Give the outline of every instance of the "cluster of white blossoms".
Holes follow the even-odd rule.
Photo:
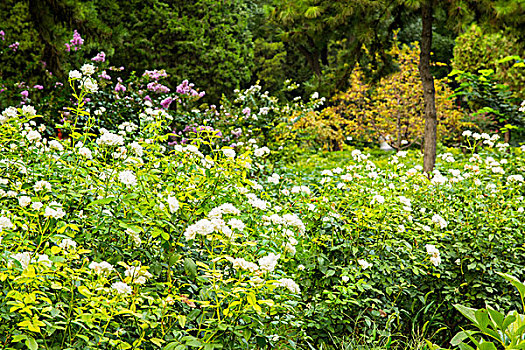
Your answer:
[[[376,204],[374,203],[382,204],[386,201],[385,200],[384,196],[376,194],[376,195],[373,196],[371,201],[370,204],[371,205]]]
[[[64,238],[58,245],[59,247],[66,251],[72,251],[76,249],[77,247],[77,243],[73,240],[68,238]]]
[[[432,217],[432,221],[440,226],[441,229],[443,229],[447,227],[448,223],[440,215],[436,214],[435,213]]]
[[[44,214],[45,217],[53,217],[51,218],[59,219],[63,218],[66,214],[61,205],[55,201],[51,201],[45,209]]]
[[[225,157],[230,158],[235,158],[236,154],[235,150],[234,150],[230,148],[223,148],[222,151]]]
[[[268,147],[264,146],[265,147],[256,148],[254,152],[254,155],[257,157],[262,157],[271,153],[270,149]]]
[[[261,271],[266,272],[273,272],[277,264],[279,259],[282,256],[279,254],[269,253],[266,257],[262,257],[258,260],[259,266]]]
[[[19,262],[23,270],[27,269],[28,266],[32,264],[40,264],[48,267],[52,266],[52,262],[49,260],[49,256],[45,254],[36,254],[33,252],[24,251],[26,252],[21,252],[9,255],[11,260],[8,263],[8,267],[15,267],[13,260],[15,260]]]
[[[440,253],[438,249],[433,245],[430,244],[426,244],[425,247],[427,252],[430,256],[430,260],[434,266],[439,266],[441,262]]]
[[[119,294],[123,294],[127,295],[131,294],[133,290],[132,289],[127,283],[123,282],[114,282],[112,285],[113,290],[114,290]]]
[[[105,261],[100,262],[100,263],[93,261],[88,266],[88,268],[92,270],[95,273],[99,275],[111,273],[114,269],[113,265]]]
[[[362,259],[358,259],[358,261],[357,261],[359,265],[360,265],[363,270],[365,270],[373,266],[372,264],[367,262],[366,260]]]
[[[251,193],[247,193],[246,196],[248,200],[248,203],[253,206],[253,207],[264,211],[268,209],[269,205],[269,203],[268,202],[257,197],[255,194]]]
[[[300,288],[297,283],[293,280],[289,278],[283,278],[277,281],[277,285],[287,288],[290,292],[296,294],[300,294]]]
[[[307,195],[310,195],[311,193],[311,191],[309,187],[307,186],[293,186],[290,192],[295,194],[299,193],[303,193]]]
[[[130,228],[127,228],[125,232],[132,240],[136,246],[140,246],[142,242],[142,240],[139,233],[135,230]]]
[[[124,138],[120,135],[112,133],[104,129],[100,129],[101,134],[98,139],[97,137],[96,143],[101,146],[122,146],[124,143]]]
[[[168,196],[167,200],[168,206],[170,213],[174,213],[180,208],[180,204],[176,197],[172,196]]]
[[[133,171],[129,170],[125,170],[120,172],[119,171],[118,178],[121,183],[122,183],[127,186],[135,187],[137,184],[137,179]]]
[[[269,177],[268,176],[267,181],[273,184],[278,184],[280,180],[281,177],[278,174],[274,173]]]
[[[131,265],[133,266],[128,266],[125,272],[125,276],[129,278],[131,284],[145,284],[149,278],[153,277],[153,275],[148,271],[146,267],[140,266],[135,266]]]

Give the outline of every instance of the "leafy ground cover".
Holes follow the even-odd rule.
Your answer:
[[[50,136],[48,119],[27,103],[18,108],[8,107],[1,112],[0,212],[0,343],[4,349],[226,349],[411,348],[429,346],[424,340],[447,347],[455,334],[469,323],[453,305],[482,308],[488,303],[501,312],[521,305],[518,296],[500,272],[523,278],[525,224],[523,216],[525,149],[500,142],[499,136],[463,131],[460,149],[441,149],[434,173],[423,175],[419,150],[382,153],[350,147],[340,152],[310,154],[299,151],[295,162],[282,156],[297,147],[302,131],[293,129],[291,120],[310,113],[324,101],[315,95],[306,103],[283,104],[254,87],[239,93],[230,105],[188,112],[203,123],[173,132],[176,121],[165,98],[137,98],[122,105],[136,118],[109,130],[96,124],[102,116],[123,113],[97,104],[105,95],[120,101],[121,88],[101,93],[95,76],[96,66],[88,64],[68,75],[74,98],[60,127],[64,134],[59,137]],[[188,82],[181,83],[176,104],[188,107],[199,94]],[[286,131],[286,138],[275,137],[275,130]]]

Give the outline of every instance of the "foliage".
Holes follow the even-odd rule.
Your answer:
[[[519,64],[514,59],[501,61],[507,57],[516,55],[520,56],[524,56],[525,52],[525,46],[516,38],[509,34],[505,35],[503,32],[490,33],[486,33],[477,25],[473,23],[467,31],[456,38],[456,44],[454,47],[454,55],[452,66],[455,70],[462,71],[473,74],[482,74],[481,70],[490,70],[494,71],[493,80],[499,83],[508,85],[513,94],[519,98],[525,98],[525,96],[522,88],[525,82],[525,69],[523,69],[523,63]]]
[[[507,132],[518,127],[523,128],[525,122],[519,108],[519,99],[517,99],[507,85],[502,84],[497,81],[493,70],[489,69],[487,70],[479,70],[477,74],[468,72],[455,70],[451,72],[450,76],[454,76],[455,80],[459,83],[459,87],[455,91],[454,96],[459,96],[464,103],[463,108],[472,114],[473,118],[481,115],[485,118],[489,118],[501,132]],[[484,131],[491,130],[480,128]],[[505,141],[509,142],[510,138]]]
[[[423,137],[424,123],[423,115],[424,111],[423,94],[417,65],[419,52],[418,46],[415,42],[411,47],[406,45],[394,46],[391,51],[399,65],[399,71],[387,77],[381,79],[376,86],[369,85],[366,81],[362,71],[359,67],[354,70],[351,77],[351,89],[334,96],[332,100],[334,105],[326,109],[323,113],[327,119],[336,118],[343,119],[343,126],[339,128],[343,133],[354,138],[372,142],[380,140],[385,140],[393,147],[398,150],[407,148],[414,144],[420,144]],[[450,98],[452,93],[445,80],[436,80],[436,103],[438,114],[439,125],[438,129],[442,142],[453,143],[465,125],[461,123],[461,113]]]
[[[504,349],[517,349],[523,347],[525,330],[525,315],[514,310],[507,313],[506,315],[488,305],[483,309],[475,309],[466,307],[458,304],[454,307],[464,315],[478,330],[473,331],[469,330],[461,331],[452,339],[451,344],[458,347],[461,349],[471,350],[475,349],[463,341],[469,340],[475,345],[476,349],[496,349],[501,346]],[[498,273],[505,279],[518,289],[522,304],[522,309],[525,310],[525,305],[524,301],[525,295],[525,285],[515,277],[507,274]]]

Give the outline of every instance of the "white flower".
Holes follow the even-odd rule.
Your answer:
[[[257,157],[262,157],[266,154],[270,154],[270,149],[267,147],[260,147],[262,148],[258,148],[254,151],[254,155]]]
[[[138,232],[130,228],[127,228],[125,232],[130,236],[133,241],[135,245],[139,246],[142,242],[141,238]]]
[[[63,145],[57,140],[51,140],[49,143],[49,147],[52,149],[58,150],[59,151],[63,151],[64,149]]]
[[[120,294],[130,294],[132,293],[132,289],[127,283],[121,282],[115,282],[112,284],[112,288],[118,292]]]
[[[69,79],[78,79],[82,78],[82,73],[76,70],[73,70],[69,72]]]
[[[36,114],[36,109],[32,106],[28,105],[24,105],[23,107],[22,105],[22,111],[24,115],[29,116],[35,116]]]
[[[80,155],[87,159],[93,159],[91,150],[85,147],[80,147],[78,151]]]
[[[286,287],[291,293],[299,294],[300,292],[300,288],[297,284],[296,282],[291,279],[287,278],[281,278],[283,279],[278,280],[278,285],[282,287]]]
[[[440,215],[436,214],[434,216],[433,214],[432,221],[435,223],[439,224],[440,228],[446,228],[448,224]]]
[[[33,202],[31,206],[33,210],[39,210],[43,207],[43,203],[39,202]]]
[[[179,208],[180,206],[179,202],[176,197],[168,196],[167,203],[168,201],[168,206],[171,213],[172,213],[176,212]]]
[[[58,246],[65,250],[71,250],[76,248],[77,247],[77,243],[74,241],[68,238],[64,238]]]
[[[197,233],[202,235],[206,235],[210,234],[214,232],[215,228],[213,224],[210,220],[206,219],[202,219],[195,223],[196,224],[191,225],[185,230],[184,235],[187,240],[190,240],[195,239]]]
[[[373,264],[369,263],[365,260],[364,259],[360,259],[359,258],[358,263],[363,269],[364,270],[373,266]]]
[[[342,276],[341,277],[342,281],[346,283],[347,282],[348,282],[350,278],[348,277],[350,276],[344,275]]]
[[[281,255],[280,254],[276,255],[273,253],[271,253],[267,256],[263,257],[258,260],[259,265],[261,270],[267,272],[271,272],[274,270]]]
[[[524,178],[523,176],[518,174],[519,175],[509,175],[507,178],[508,181],[511,182],[524,182]]]
[[[27,133],[26,137],[30,142],[37,141],[41,140],[41,135],[38,131],[34,130],[32,130]]]
[[[232,227],[233,229],[237,229],[239,231],[243,231],[245,227],[245,225],[241,220],[234,218],[233,218],[228,221],[228,225]]]
[[[130,170],[120,171],[118,177],[120,182],[127,186],[136,186],[137,184],[137,179],[133,171]]]
[[[268,177],[268,182],[275,184],[278,184],[280,179],[280,176],[278,174],[274,173],[273,172],[272,176]]]
[[[429,244],[426,244],[425,247],[428,255],[429,254],[431,256],[430,259],[433,265],[438,267],[441,262],[440,253],[438,249],[433,245]]]
[[[22,253],[18,253],[11,255],[11,258],[18,261],[21,265],[24,271],[31,262],[31,253],[29,252],[20,252]]]
[[[232,159],[235,158],[236,154],[235,150],[231,149],[222,149],[222,151],[225,157],[232,158]]]
[[[86,78],[81,86],[81,88],[84,88],[87,92],[92,93],[97,92],[98,90],[98,85],[96,81],[94,79],[90,78]]]
[[[91,76],[95,71],[95,66],[91,64],[84,64],[81,68],[81,70],[84,75]]]
[[[99,145],[116,146],[120,146],[124,144],[124,140],[122,136],[105,131],[95,142]]]
[[[92,261],[88,267],[88,268],[92,269],[94,272],[98,274],[109,273],[114,270],[114,269],[113,265],[105,261],[100,262],[102,263],[93,262]]]
[[[371,201],[371,205],[373,205],[375,203],[383,204],[385,202],[385,198],[383,196],[379,195],[374,195]]]
[[[463,131],[462,136],[467,137],[473,136],[472,135],[472,131],[468,130],[464,130],[466,131]]]
[[[10,228],[8,229],[13,228],[14,225],[13,224],[10,219],[4,216],[0,217],[0,233],[3,229]]]
[[[139,157],[142,157],[144,153],[143,151],[143,147],[137,142],[135,141],[131,143],[130,146],[135,154]]]
[[[246,270],[251,272],[255,272],[259,270],[259,269],[258,265],[252,262],[246,261],[245,259],[241,258],[235,258],[228,257],[227,260],[233,263],[233,268],[237,270],[241,269],[242,270]]]
[[[24,207],[28,206],[31,202],[31,198],[28,196],[22,196],[18,198],[19,204],[20,206]]]
[[[60,219],[64,217],[66,214],[59,203],[58,203],[54,201],[49,203],[48,207],[46,207],[44,214],[45,217],[51,217],[56,219]]]
[[[148,278],[150,278],[154,276],[143,267],[139,266],[128,266],[125,272],[125,276],[131,278],[132,283],[139,284],[145,284]]]

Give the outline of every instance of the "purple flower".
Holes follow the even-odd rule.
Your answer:
[[[92,61],[99,62],[105,62],[106,56],[104,52],[102,50],[101,52],[96,55],[96,56],[91,59]]]
[[[173,99],[174,98],[168,97],[166,98],[160,102],[161,106],[165,109],[169,109],[171,103],[172,103]]]
[[[12,52],[16,52],[19,47],[20,43],[19,45],[19,42],[16,42],[14,43],[10,45],[9,44],[9,48],[10,48],[14,51]]]
[[[145,102],[146,101],[152,102],[152,99],[148,96],[150,95],[146,95],[144,98]]]
[[[41,85],[34,85],[33,88],[35,89],[42,90],[43,88],[43,86]]]
[[[115,87],[115,92],[119,92],[120,91],[124,92],[126,91],[126,87],[118,82]]]
[[[99,75],[99,77],[107,80],[111,80],[111,77],[107,74],[105,70]]]
[[[2,30],[0,30],[0,36],[1,40],[5,40],[5,32]]]
[[[163,69],[161,70],[151,70],[153,71],[146,70],[143,74],[142,76],[154,80],[158,80],[163,77],[167,77],[168,76],[165,70]]]
[[[29,94],[30,93],[26,90],[25,90],[21,92],[21,96],[25,99],[27,99]]]
[[[63,86],[63,83],[59,82],[56,82],[55,85],[55,87],[62,86]]]
[[[158,93],[169,93],[170,91],[171,90],[167,87],[155,81],[148,84],[147,85],[148,90]]]
[[[74,30],[73,37],[70,41],[69,43],[65,43],[67,53],[68,52],[70,52],[73,48],[75,52],[76,51],[83,45],[84,41],[81,37],[77,30]]]

